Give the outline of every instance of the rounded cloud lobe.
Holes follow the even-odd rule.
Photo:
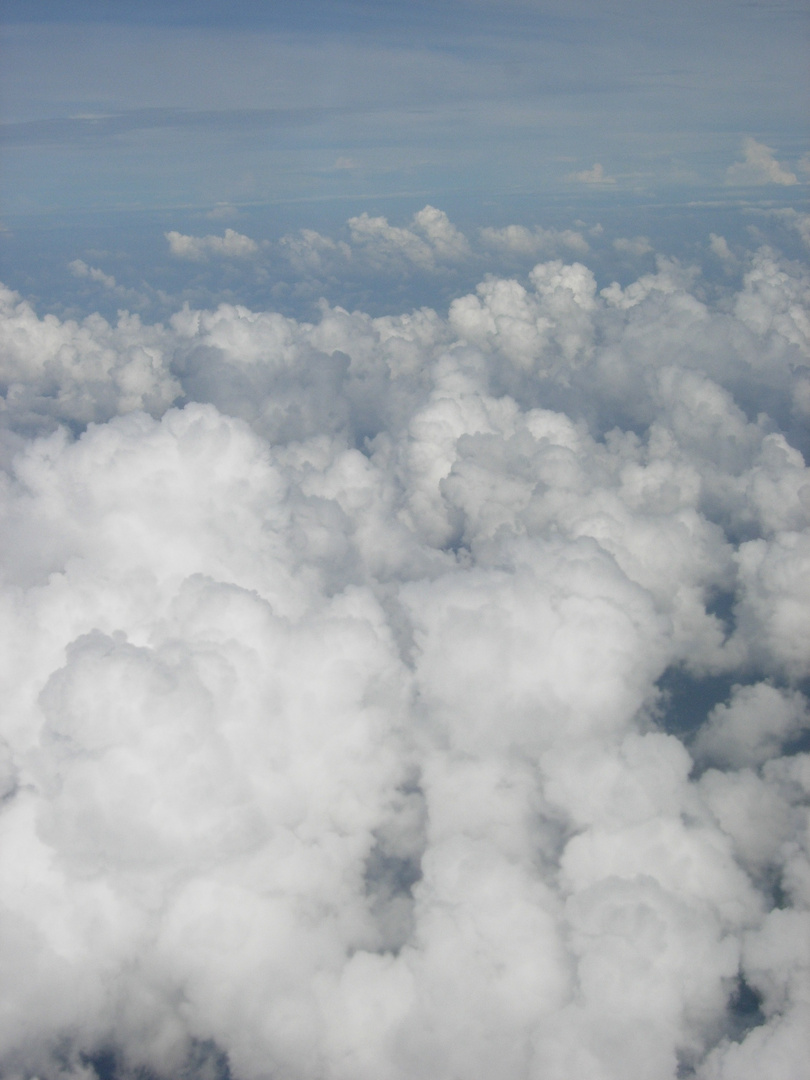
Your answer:
[[[739,292],[708,304],[692,272],[666,259],[632,284],[601,289],[583,263],[541,262],[524,281],[490,277],[442,316],[429,309],[379,318],[326,306],[313,324],[233,305],[178,311],[166,325],[40,317],[15,294],[3,292],[3,702],[0,924],[3,946],[0,1072],[14,1078],[170,1077],[314,1080],[675,1080],[795,1079],[806,1069],[810,954],[808,683],[810,676],[810,477],[799,447],[809,411],[808,277],[766,250],[753,256]],[[416,264],[464,256],[466,241],[441,212],[426,208],[406,231],[365,215],[351,222],[356,241],[401,250]],[[491,235],[491,243],[543,246],[547,236],[513,227]]]

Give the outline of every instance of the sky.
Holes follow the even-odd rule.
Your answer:
[[[810,1080],[810,1008],[810,86],[806,3],[513,0],[262,3],[3,0],[0,84],[0,1078],[17,1080]]]
[[[402,2],[202,3],[5,1],[3,35],[4,213],[14,216],[73,210],[132,209],[407,196],[451,203],[460,196],[569,195],[598,162],[615,190],[645,196],[673,191],[682,199],[722,188],[744,137],[772,146],[793,172],[807,148],[807,4],[792,2],[643,3],[631,0],[602,3],[538,0]]]

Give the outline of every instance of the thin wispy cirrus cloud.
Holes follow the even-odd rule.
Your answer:
[[[11,192],[0,294],[0,1076],[14,1080],[793,1080],[807,1076],[810,986],[810,271],[794,5],[519,2],[216,4],[6,3],[6,190]]]

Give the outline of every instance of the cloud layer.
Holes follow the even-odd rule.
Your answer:
[[[710,303],[695,272],[659,256],[655,272],[601,290],[583,262],[541,261],[523,281],[490,275],[442,315],[429,308],[378,318],[325,305],[311,323],[235,305],[180,310],[165,324],[40,316],[15,293],[2,293],[3,471],[2,835],[0,1070],[6,1077],[90,1080],[137,1075],[307,1080],[668,1080],[693,1074],[703,1080],[796,1079],[808,1061],[809,876],[810,478],[800,448],[810,414],[809,278],[802,269],[765,249],[748,255],[742,287]],[[290,258],[408,260],[426,270],[470,256],[467,238],[430,206],[405,229],[366,214],[351,220],[352,246],[304,233]],[[588,251],[582,235],[510,227],[481,236],[492,249]],[[212,240],[168,234],[176,254],[222,255]],[[232,231],[233,256],[251,253]]]

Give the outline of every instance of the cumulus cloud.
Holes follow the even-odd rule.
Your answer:
[[[302,229],[297,233],[284,236],[279,242],[280,249],[298,273],[320,272],[328,268],[336,262],[345,262],[352,258],[351,247],[344,241],[338,241],[309,229]]]
[[[728,704],[718,704],[710,714],[695,743],[695,750],[699,757],[737,768],[760,765],[771,758],[779,756],[782,745],[810,726],[810,715],[807,710],[807,701],[801,693],[778,690],[766,682],[748,686],[734,686]]]
[[[568,179],[588,184],[612,184],[616,182],[615,178],[606,174],[601,163],[595,163],[592,168],[570,174]]]
[[[250,238],[228,227],[222,237],[211,235],[196,237],[182,234],[176,231],[170,231],[165,234],[169,244],[170,253],[177,258],[200,262],[211,256],[240,259],[255,256],[259,250],[258,244]]]
[[[304,227],[274,240],[256,241],[227,229],[224,236],[192,237],[176,231],[166,233],[174,258],[212,264],[230,257],[230,273],[246,270],[253,281],[261,280],[280,300],[293,298],[314,304],[323,295],[340,296],[343,302],[366,301],[371,292],[418,297],[431,276],[442,291],[431,294],[448,302],[458,296],[460,280],[469,288],[481,274],[503,273],[521,265],[527,269],[539,259],[582,257],[589,255],[592,241],[601,246],[602,225],[588,227],[579,220],[570,228],[547,225],[508,224],[500,227],[480,227],[468,235],[440,209],[427,205],[403,223],[364,213],[354,216],[332,235]],[[633,257],[653,251],[647,237],[617,238],[613,251]],[[211,213],[224,214],[233,209],[225,205]],[[160,310],[163,315],[167,306],[161,302]]]
[[[0,376],[4,390],[2,426],[11,433],[45,432],[60,424],[84,426],[93,421],[105,421],[116,415],[140,409],[159,414],[175,400],[181,385],[171,373],[164,350],[167,344],[165,332],[161,326],[144,326],[136,315],[122,313],[115,327],[96,314],[80,322],[49,317],[40,320],[30,305],[10,290],[0,289]]]
[[[349,219],[348,224],[353,244],[361,248],[370,262],[385,266],[394,261],[404,260],[424,269],[432,268],[437,262],[454,262],[469,256],[470,250],[466,237],[450,221],[444,212],[428,205],[414,215],[409,228],[390,225],[385,217],[371,217],[365,213]]]
[[[103,290],[120,305],[138,309],[147,309],[155,299],[162,300],[169,299],[159,290],[153,289],[147,285],[140,289],[126,287],[118,283],[115,277],[99,268],[88,265],[84,260],[74,259],[68,265],[68,270],[73,277],[99,287]]]
[[[426,204],[406,225],[392,224],[387,218],[363,213],[348,220],[341,234],[332,237],[307,227],[283,236],[273,245],[266,245],[265,258],[289,267],[292,279],[284,285],[294,291],[309,290],[316,299],[330,284],[351,282],[364,292],[382,277],[388,281],[421,279],[427,274],[446,279],[463,267],[469,270],[481,261],[481,255],[462,231],[452,223],[445,212]]]
[[[793,208],[782,208],[770,211],[770,215],[783,223],[797,232],[805,246],[810,247],[810,213],[797,211]]]
[[[60,320],[2,292],[2,478],[0,842],[5,873],[0,880],[0,1073],[44,1080],[158,1077],[316,1080],[490,1080],[669,1080],[801,1075],[807,1059],[810,753],[810,592],[810,482],[795,405],[810,376],[807,272],[769,250],[748,254],[743,283],[710,302],[694,268],[659,257],[653,272],[602,288],[585,262],[540,261],[523,281],[491,274],[443,313],[428,308],[380,318],[323,304],[311,322],[233,304],[177,310],[165,323]],[[428,269],[469,256],[467,242],[442,212],[427,206],[405,229],[365,215],[352,219],[352,246],[302,232],[289,259],[400,259]],[[520,253],[565,235],[504,229],[482,238]]]
[[[107,274],[99,268],[89,266],[83,260],[77,259],[72,261],[68,264],[68,268],[74,277],[88,279],[97,283],[108,289],[115,289],[117,284],[114,276]]]
[[[724,263],[729,264],[736,262],[735,256],[731,250],[725,237],[714,233],[710,233],[709,238],[709,247],[712,253]]]
[[[731,185],[756,186],[774,183],[783,186],[795,185],[798,181],[796,175],[777,161],[772,149],[748,136],[743,142],[743,161],[733,163],[726,171],[726,182]]]

